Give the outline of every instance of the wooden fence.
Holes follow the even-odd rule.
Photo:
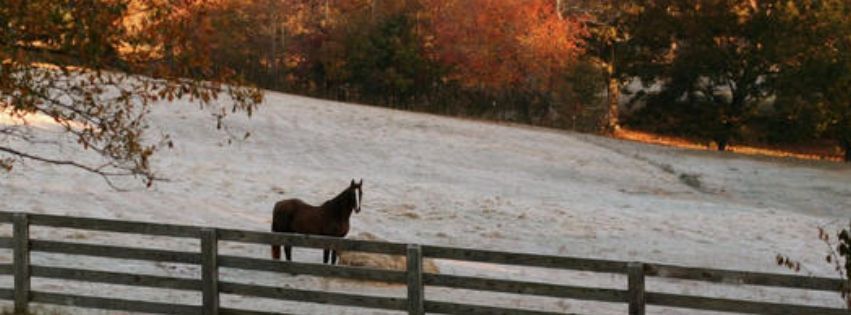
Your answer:
[[[26,312],[29,302],[101,309],[170,314],[246,314],[257,315],[274,313],[220,307],[219,295],[224,294],[397,311],[412,314],[434,313],[453,314],[524,314],[537,315],[558,313],[430,300],[423,290],[427,286],[628,304],[629,314],[644,314],[646,305],[728,312],[770,314],[851,314],[848,310],[815,306],[795,305],[651,292],[645,291],[645,277],[657,277],[742,285],[750,285],[838,292],[845,282],[837,279],[686,267],[658,264],[526,254],[436,246],[352,240],[302,235],[73,217],[38,214],[0,212],[0,223],[13,223],[13,237],[0,237],[0,248],[13,249],[13,264],[0,264],[0,275],[14,275],[14,288],[0,288],[0,299],[13,300],[16,312]],[[443,274],[423,273],[423,257],[498,264],[584,271],[627,275],[627,289],[596,288]],[[218,253],[219,241],[261,244],[287,244],[298,247],[323,248],[407,256],[407,270],[403,271],[314,264],[224,255]],[[305,290],[221,281],[217,273],[221,267],[248,270],[378,281],[407,285],[407,298],[387,297]],[[37,291],[30,289],[31,277],[201,292],[200,305],[171,304]],[[201,265],[201,279],[193,279],[33,265],[30,261],[30,252],[62,254]],[[29,231],[32,225],[38,226],[200,239],[199,252],[190,252],[88,244],[30,238]]]

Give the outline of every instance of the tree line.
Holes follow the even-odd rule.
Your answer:
[[[641,2],[640,11],[623,15],[620,26],[629,34],[629,38],[617,44],[622,53],[619,74],[622,79],[640,78],[643,83],[659,85],[657,89],[639,93],[635,100],[643,103],[634,113],[628,123],[655,131],[690,135],[714,141],[722,151],[730,141],[748,140],[769,143],[797,143],[831,139],[843,149],[846,162],[851,160],[851,97],[849,92],[851,77],[851,3],[843,0],[807,1],[770,0],[744,1],[663,1]]]
[[[207,18],[216,36],[210,54],[221,64],[237,69],[244,78],[265,88],[345,101],[360,102],[405,109],[457,115],[473,116],[591,130],[597,123],[582,125],[591,115],[590,106],[602,91],[598,68],[585,58],[584,42],[589,33],[578,16],[559,13],[554,1],[446,0],[420,0],[392,1],[388,0],[266,1],[219,0],[198,8]]]
[[[198,7],[212,33],[211,60],[235,69],[247,80],[266,88],[333,99],[457,115],[467,115],[587,131],[610,131],[622,125],[660,133],[688,136],[714,143],[721,150],[738,141],[772,144],[799,144],[813,141],[830,142],[844,150],[846,160],[851,160],[851,22],[851,4],[843,0],[663,0],[623,1],[545,0],[327,0],[315,1],[293,0],[217,0]],[[627,83],[641,82],[645,88],[633,91],[623,88]]]
[[[775,144],[825,143],[843,149],[846,162],[851,160],[851,5],[847,0],[638,0],[612,1],[560,0],[87,0],[78,1],[4,0],[0,12],[0,111],[19,119],[36,112],[53,118],[85,148],[102,155],[104,164],[88,165],[24,151],[16,143],[34,140],[23,126],[0,125],[0,167],[10,169],[19,158],[74,166],[106,176],[142,176],[149,183],[155,179],[147,158],[158,148],[172,144],[166,135],[153,144],[145,138],[146,115],[151,102],[188,98],[213,111],[217,126],[232,110],[250,114],[263,97],[261,91],[251,86],[326,98],[413,110],[503,120],[576,130],[612,132],[621,126],[700,139],[723,150],[731,143],[748,142]],[[214,102],[224,92],[230,103]]]

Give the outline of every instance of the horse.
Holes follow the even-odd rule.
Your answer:
[[[274,207],[272,224],[271,228],[272,232],[280,232],[310,234],[338,237],[345,237],[349,231],[349,221],[352,211],[359,213],[361,209],[362,188],[363,180],[357,182],[353,179],[348,187],[336,196],[317,207],[306,203],[299,199],[288,199],[277,202]],[[332,265],[336,264],[337,256],[336,251],[329,249],[323,249],[323,263],[328,263],[330,251]],[[280,261],[280,245],[272,245],[272,259]],[[287,261],[291,261],[291,255],[292,245],[283,245]]]

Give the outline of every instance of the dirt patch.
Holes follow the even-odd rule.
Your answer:
[[[401,214],[403,216],[412,219],[420,219],[421,217],[420,215],[414,212],[405,212]]]
[[[703,189],[701,179],[700,181],[701,174],[696,174],[683,173],[679,174],[678,179],[684,184],[698,190],[702,190]]]
[[[279,186],[273,186],[270,188],[271,192],[272,192],[279,195],[283,195],[286,194],[286,190],[283,188]]]

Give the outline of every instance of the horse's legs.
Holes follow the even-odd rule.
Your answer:
[[[280,253],[281,249],[279,245],[272,245],[271,248],[272,248],[271,255],[272,255],[272,259],[276,260],[280,260]],[[287,254],[288,259],[289,261],[289,254]]]
[[[335,265],[337,261],[338,256],[337,255],[337,251],[335,250],[331,250],[331,265]]]
[[[292,246],[288,245],[284,245],[284,249],[285,255],[287,261],[291,261],[292,259]]]
[[[323,264],[329,263],[328,262],[329,258],[329,254],[330,250],[328,249],[323,249]]]

